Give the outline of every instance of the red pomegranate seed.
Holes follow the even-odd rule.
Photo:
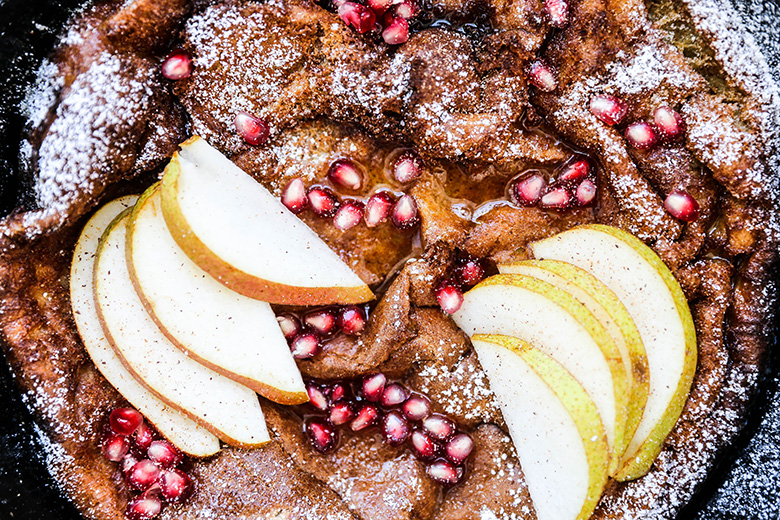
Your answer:
[[[161,69],[163,76],[168,79],[176,81],[190,77],[193,70],[193,65],[192,58],[185,50],[177,49],[170,53],[163,62]]]
[[[381,15],[385,13],[392,5],[392,0],[368,0],[367,5],[374,11],[376,15]]]
[[[129,451],[130,445],[128,438],[126,436],[118,434],[110,434],[104,441],[102,445],[102,452],[107,459],[113,462],[118,462],[122,460]]]
[[[463,468],[459,466],[455,466],[448,462],[443,460],[439,460],[429,465],[426,470],[429,477],[435,481],[445,485],[456,485],[463,477],[464,473]]]
[[[424,431],[428,433],[433,439],[444,442],[448,440],[455,432],[456,428],[454,422],[450,419],[440,414],[433,414],[423,420],[422,426]]]
[[[669,106],[662,106],[655,109],[653,116],[655,125],[661,135],[665,140],[672,141],[678,139],[684,134],[685,126],[681,115]]]
[[[357,414],[354,405],[347,401],[341,401],[334,404],[331,409],[329,416],[330,421],[332,424],[337,426],[345,424],[355,418]]]
[[[294,338],[291,345],[291,351],[295,359],[307,359],[312,357],[319,353],[321,347],[319,336],[315,333],[310,331],[308,332],[303,332]]]
[[[418,11],[417,5],[410,0],[404,0],[395,5],[394,14],[397,16],[409,20],[413,19],[417,15]]]
[[[385,191],[381,191],[376,193],[369,198],[366,204],[364,214],[364,221],[369,228],[375,227],[382,222],[386,221],[390,215],[395,201],[394,197],[389,193]]]
[[[113,432],[122,435],[128,436],[134,433],[143,421],[143,417],[140,412],[132,408],[117,408],[111,412],[109,419],[110,426]]]
[[[313,212],[320,217],[333,217],[336,213],[340,204],[338,197],[329,189],[324,187],[315,186],[310,188],[307,195],[309,204]]]
[[[540,202],[541,207],[548,208],[563,209],[569,207],[572,201],[572,195],[565,187],[559,187],[547,192],[541,199]]]
[[[289,341],[301,332],[301,325],[300,321],[296,316],[289,314],[282,314],[276,317],[285,338]]]
[[[674,190],[666,197],[664,204],[666,210],[674,217],[684,222],[693,222],[699,217],[699,204],[691,195],[684,191],[680,190]]]
[[[615,125],[619,124],[628,111],[628,105],[620,99],[614,96],[607,94],[598,94],[591,97],[589,108],[592,113],[603,122],[609,125]]]
[[[306,326],[312,329],[321,337],[326,337],[334,334],[337,330],[337,315],[335,310],[331,308],[322,308],[306,314],[303,318],[303,321]]]
[[[444,312],[448,314],[453,314],[459,310],[463,302],[463,295],[462,290],[450,281],[444,281],[439,287],[436,292],[437,301]]]
[[[367,317],[364,309],[358,306],[352,305],[341,307],[338,317],[338,324],[344,334],[356,336],[362,334],[365,330],[367,323]]]
[[[597,191],[596,185],[589,179],[585,179],[580,183],[575,192],[576,199],[579,206],[586,206],[590,204],[595,200]]]
[[[391,219],[395,226],[401,230],[405,230],[413,228],[419,224],[420,220],[418,209],[416,202],[411,195],[405,194],[399,198],[392,210]]]
[[[541,61],[535,61],[531,66],[529,70],[529,74],[528,78],[530,83],[544,92],[553,92],[557,87],[557,79],[551,68]],[[553,0],[557,2],[561,0]]]
[[[353,431],[359,431],[374,425],[377,421],[380,415],[378,408],[374,405],[365,403],[359,407],[356,418],[351,422],[350,427]]]
[[[564,0],[545,0],[544,4],[545,6],[545,10],[549,17],[551,25],[557,28],[562,28],[567,25],[569,17],[569,8],[568,3]]]
[[[161,489],[160,491],[163,497],[167,502],[174,503],[184,501],[193,489],[192,481],[188,475],[182,471],[177,469],[171,469],[162,472],[159,481]]]
[[[535,205],[539,200],[546,187],[546,181],[543,175],[537,173],[518,180],[514,182],[510,185],[510,199],[516,204],[522,206],[528,206]]]
[[[142,450],[147,450],[151,444],[154,439],[155,435],[153,428],[152,428],[143,421],[139,426],[134,435],[135,443],[138,448]]]
[[[319,410],[323,411],[327,411],[329,408],[329,403],[328,399],[322,389],[317,385],[313,383],[308,383],[306,386],[307,393],[309,398],[310,404]]]
[[[121,464],[121,469],[124,475],[127,476],[135,465],[140,461],[132,452],[128,452],[123,458]]]
[[[365,205],[361,202],[356,200],[346,200],[341,204],[334,217],[334,226],[341,231],[346,231],[358,225],[363,218]]]
[[[590,171],[590,165],[588,161],[583,159],[580,159],[568,164],[558,176],[558,181],[564,183],[575,184],[586,178]]]
[[[447,458],[455,464],[460,464],[466,460],[473,449],[474,445],[473,441],[469,435],[461,433],[455,436],[445,445],[444,452]]]
[[[316,450],[322,453],[330,451],[336,447],[339,438],[338,431],[331,425],[325,421],[320,419],[313,419],[308,422],[306,426],[306,431],[309,437],[312,447]]]
[[[385,386],[384,391],[383,391],[380,404],[387,409],[403,403],[409,396],[409,391],[402,385],[398,383],[392,383]]]
[[[381,373],[371,375],[367,376],[363,379],[362,392],[364,399],[371,402],[379,402],[383,395],[387,380],[385,375]]]
[[[177,465],[182,461],[182,456],[178,449],[169,442],[165,440],[157,440],[152,442],[147,451],[147,455],[149,459],[164,468],[169,468]]]
[[[374,29],[376,22],[376,18],[374,12],[364,5],[349,1],[346,1],[338,7],[338,15],[347,25],[352,27],[358,34],[363,34]]]
[[[434,442],[429,435],[419,430],[416,430],[411,433],[410,440],[413,453],[418,458],[425,461],[429,461],[435,459],[439,454],[440,449],[439,445]]]
[[[402,408],[403,413],[409,420],[416,421],[421,421],[430,415],[431,411],[431,403],[429,399],[422,395],[414,393],[403,403]]]
[[[125,513],[126,517],[130,520],[146,520],[154,518],[160,513],[162,506],[160,498],[153,494],[148,495],[142,495],[134,498],[129,503]]]
[[[328,173],[328,178],[335,184],[341,187],[352,190],[358,190],[362,187],[363,181],[363,174],[355,163],[348,159],[340,159],[333,162],[330,167]]]
[[[420,177],[422,170],[422,160],[414,151],[406,151],[398,156],[393,165],[393,178],[400,183],[405,184],[413,181]]]
[[[387,443],[393,446],[398,446],[404,443],[409,438],[409,424],[405,417],[399,412],[394,410],[386,414],[382,420],[382,433]]]
[[[351,392],[348,386],[342,383],[335,383],[331,386],[329,395],[330,399],[330,403],[334,403],[343,399],[347,398]]]
[[[409,28],[407,20],[400,16],[395,16],[383,31],[382,34],[383,40],[389,45],[397,45],[407,42],[409,35]]]
[[[468,259],[461,262],[455,269],[453,273],[454,282],[462,287],[470,287],[476,284],[484,278],[485,274],[485,270],[480,261],[473,259]]]
[[[261,145],[266,142],[270,134],[270,128],[267,122],[260,118],[246,112],[239,112],[235,115],[234,124],[237,131],[247,143],[254,146]]]
[[[305,186],[302,179],[296,177],[290,180],[282,191],[281,201],[285,207],[295,214],[301,213],[308,205],[308,199]]]
[[[154,484],[160,476],[160,468],[152,460],[145,459],[136,463],[130,470],[127,476],[127,480],[131,487],[140,491],[144,491]]]
[[[649,123],[641,121],[633,123],[626,128],[624,135],[631,146],[638,149],[646,149],[650,148],[656,144],[658,139],[655,131]]]

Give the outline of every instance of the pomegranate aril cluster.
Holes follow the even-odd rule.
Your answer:
[[[445,485],[454,485],[461,481],[465,473],[465,463],[473,448],[473,441],[469,435],[459,431],[454,421],[444,415],[432,413],[431,403],[427,396],[408,390],[402,383],[390,381],[381,373],[375,373],[357,381],[329,383],[308,380],[306,386],[310,401],[306,406],[314,410],[305,418],[305,432],[313,448],[323,454],[338,448],[341,429],[350,428],[354,433],[372,428],[378,429],[385,441],[392,446],[407,446],[415,456],[426,464],[426,472],[434,480]]]
[[[382,40],[389,45],[398,45],[407,41],[409,37],[409,21],[417,16],[419,9],[414,0],[403,0],[399,1],[385,0],[368,0],[364,1],[334,0],[333,4],[339,17],[348,26],[359,34],[372,35],[378,40]]]
[[[319,353],[323,342],[331,338],[340,332],[347,335],[358,336],[364,332],[367,325],[368,315],[365,306],[347,305],[340,307],[324,307],[311,310],[302,315],[289,312],[278,315],[277,319],[283,334],[287,340],[295,359],[308,359]]]
[[[161,438],[144,420],[140,412],[132,408],[117,408],[112,411],[109,417],[110,430],[102,444],[102,452],[108,460],[119,463],[128,487],[137,493],[128,504],[126,511],[127,518],[134,520],[141,520],[154,518],[160,513],[165,503],[177,503],[186,499],[192,493],[193,483],[189,476],[178,467],[182,462],[183,457],[181,452],[167,440]]]
[[[585,207],[593,204],[597,194],[596,178],[594,170],[589,160],[581,157],[577,157],[565,164],[554,179],[550,180],[540,171],[532,170],[513,179],[508,185],[509,199],[518,206],[534,206],[549,209],[566,209],[574,207]]]
[[[470,288],[475,285],[485,277],[485,267],[483,263],[480,259],[469,257],[458,258],[453,268],[449,277],[441,281],[437,287],[435,294],[438,302],[443,311],[449,314],[453,314],[459,310],[463,302],[463,291]]]

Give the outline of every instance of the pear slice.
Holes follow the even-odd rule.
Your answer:
[[[648,247],[634,236],[616,228],[602,225],[588,225],[574,228],[553,237],[530,244],[534,255],[538,259],[555,259],[571,263],[591,273],[613,291],[626,307],[640,333],[647,354],[650,384],[648,399],[642,419],[626,451],[624,465],[616,477],[620,480],[629,480],[643,475],[648,471],[659,452],[664,441],[678,420],[687,399],[697,364],[697,347],[694,323],[685,297],[677,281],[662,260]]]
[[[470,336],[477,334],[500,334],[512,336],[526,341],[555,359],[577,379],[594,401],[607,431],[607,436],[612,454],[610,472],[614,471],[629,439],[624,435],[627,417],[628,398],[630,394],[629,380],[619,351],[605,329],[593,315],[571,295],[548,283],[535,278],[519,275],[495,275],[484,280],[465,294],[462,306],[452,317],[458,326]]]
[[[128,264],[132,281],[149,314],[172,343],[206,366],[248,387],[267,398],[282,404],[298,404],[308,401],[308,396],[301,376],[284,335],[269,304],[241,295],[219,283],[190,260],[173,239],[163,219],[158,188],[156,184],[143,194],[132,211],[128,227]]]
[[[140,411],[159,432],[182,451],[192,456],[203,457],[219,452],[220,446],[217,437],[175,409],[167,405],[137,381],[124,365],[106,338],[97,313],[93,287],[95,258],[99,240],[114,218],[135,203],[137,196],[126,196],[110,202],[99,209],[86,224],[75,246],[70,276],[70,292],[73,315],[84,346],[96,366],[110,384],[133,406]]]
[[[512,337],[497,335],[474,335],[472,342],[499,404],[519,458],[538,520],[584,520],[590,517],[598,502],[607,480],[610,455],[605,429],[595,404],[580,383],[554,359],[524,341]]]
[[[589,273],[569,263],[552,260],[527,260],[497,266],[500,274],[522,274],[543,280],[569,293],[585,306],[603,326],[613,340],[621,354],[631,390],[627,410],[627,418],[625,436],[632,437],[641,419],[647,399],[649,388],[648,365],[645,351],[639,332],[624,305],[610,289]]]
[[[145,386],[162,400],[195,420],[227,443],[245,447],[258,446],[270,440],[265,421],[257,396],[253,391],[211,370],[185,355],[166,338],[146,311],[131,281],[126,258],[126,229],[130,214],[125,212],[115,219],[101,238],[97,253],[94,277],[98,315],[103,326],[106,337],[130,372]]]
[[[366,302],[375,298],[370,289],[318,236],[260,184],[199,137],[193,137],[182,145],[181,152],[174,155],[163,176],[161,190],[163,214],[173,237],[188,256],[200,267],[222,283],[245,296],[276,304],[303,305],[342,304]]]

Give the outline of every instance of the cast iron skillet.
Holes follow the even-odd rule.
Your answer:
[[[753,406],[747,426],[733,447],[693,500],[678,516],[679,520],[697,519],[702,520],[777,520],[780,516],[780,392],[777,385],[780,380],[780,362],[774,357],[761,385],[761,392]],[[0,215],[4,215],[14,208],[23,195],[22,183],[19,179],[17,153],[23,121],[17,108],[41,61],[55,44],[56,37],[69,17],[84,0],[57,2],[41,0],[0,0],[0,144]],[[45,466],[35,424],[14,382],[0,350],[0,520],[78,520],[82,518],[72,505],[60,493]],[[780,37],[780,27],[766,27],[775,39]],[[777,56],[772,56],[772,63],[777,64]],[[776,322],[772,327],[775,331],[780,330]],[[752,4],[741,4],[745,9]]]

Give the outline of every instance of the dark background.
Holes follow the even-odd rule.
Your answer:
[[[780,356],[773,355],[762,383],[761,391],[752,408],[747,426],[729,453],[721,462],[690,505],[680,513],[678,520],[780,520],[780,361]],[[53,46],[57,35],[79,1],[57,2],[38,0],[0,0],[0,215],[6,214],[16,203],[22,192],[17,175],[17,147],[23,122],[17,113],[17,107],[41,60]],[[0,352],[0,520],[80,520],[79,514],[60,494],[45,467],[34,421],[22,400],[3,357]],[[748,26],[765,49],[776,78],[780,77],[778,42],[780,38],[780,10],[776,0],[738,0],[737,8],[745,17]],[[766,326],[776,331],[780,330],[776,322]]]

